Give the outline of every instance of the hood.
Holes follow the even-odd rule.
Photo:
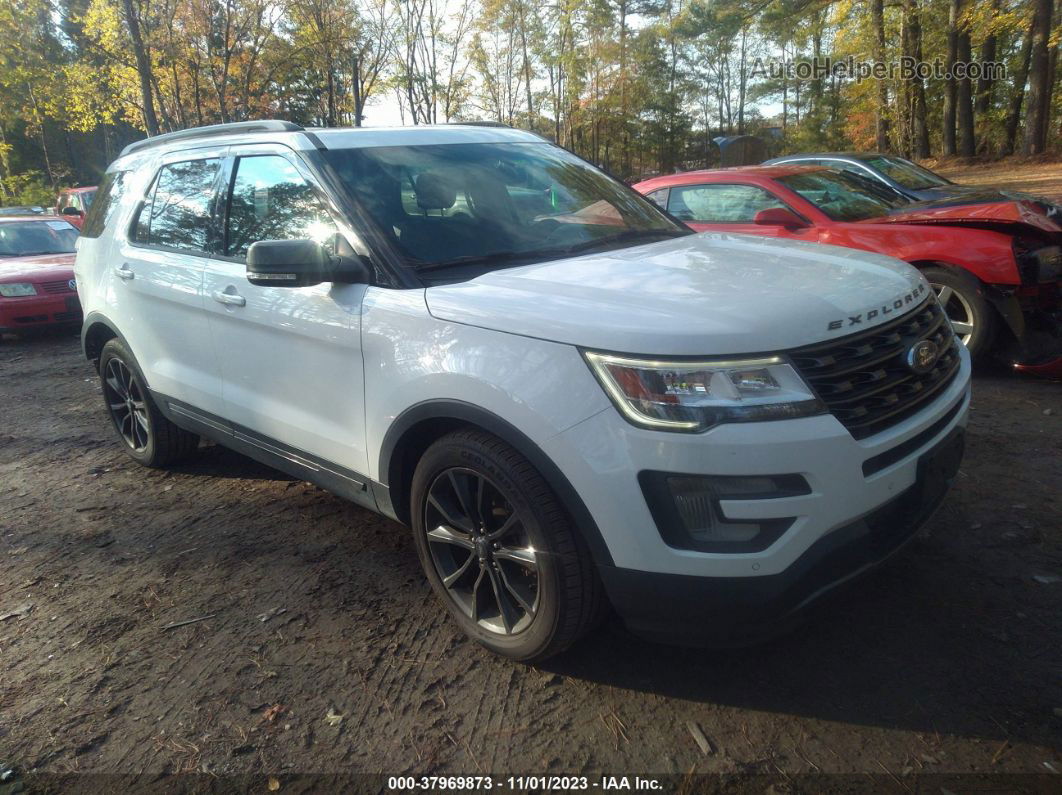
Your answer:
[[[1030,199],[1013,200],[1004,198],[999,191],[990,193],[981,193],[966,195],[961,200],[950,198],[910,204],[893,210],[886,216],[859,221],[870,224],[880,223],[931,224],[990,226],[993,227],[1019,225],[1033,227],[1043,232],[1056,233],[1062,232],[1062,219],[1048,214],[1040,203]]]
[[[0,281],[9,282],[25,280],[34,282],[74,278],[73,266],[76,254],[68,254],[55,254],[8,258],[0,258]]]
[[[427,288],[426,299],[430,313],[439,319],[606,351],[646,355],[728,355],[787,350],[872,327],[921,302],[928,293],[926,282],[914,268],[889,257],[846,248],[725,233],[704,233],[624,249],[490,272],[463,283]]]

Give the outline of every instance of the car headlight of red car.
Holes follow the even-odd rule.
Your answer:
[[[5,284],[0,284],[0,296],[9,298],[16,297],[32,296],[37,294],[34,285],[30,283],[7,283]]]
[[[1035,284],[1062,280],[1062,247],[1055,245],[1042,245],[1040,241],[1016,238],[1013,245],[1015,258],[1024,284]]]

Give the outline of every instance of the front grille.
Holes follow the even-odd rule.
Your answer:
[[[69,311],[67,312],[59,312],[54,314],[54,322],[77,322],[82,320],[82,313],[79,311]]]
[[[43,282],[38,285],[43,292],[51,294],[64,293],[72,292],[69,286],[69,280],[65,280],[61,281],[57,281]]]
[[[878,433],[915,413],[944,389],[955,377],[959,368],[959,343],[935,297],[919,308],[891,322],[839,339],[795,350],[790,354],[794,363],[835,417],[858,439]],[[923,373],[916,373],[907,365],[906,356],[911,346],[923,339],[933,340],[943,351],[931,369]]]

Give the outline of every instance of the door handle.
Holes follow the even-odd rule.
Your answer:
[[[131,269],[128,263],[124,263],[119,267],[117,266],[113,269],[118,277],[124,280],[131,280],[135,277],[135,273]]]
[[[234,293],[219,291],[215,291],[212,295],[215,301],[223,304],[235,306],[245,306],[246,300],[244,297]]]

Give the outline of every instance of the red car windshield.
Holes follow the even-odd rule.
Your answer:
[[[856,221],[887,215],[890,211],[905,204],[904,200],[887,198],[883,192],[873,189],[863,180],[843,172],[822,170],[776,177],[775,181],[785,186],[813,204],[832,220],[845,222]]]
[[[0,257],[6,258],[38,255],[71,253],[75,251],[75,242],[78,236],[78,230],[67,222],[59,220],[28,220],[0,223]]]

